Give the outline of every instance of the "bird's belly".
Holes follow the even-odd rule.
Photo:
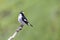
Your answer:
[[[24,25],[25,24],[22,20],[21,18],[18,18],[19,23],[23,24]]]

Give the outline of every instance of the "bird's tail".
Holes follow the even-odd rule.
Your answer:
[[[33,27],[33,25],[29,23],[27,24],[32,27]]]

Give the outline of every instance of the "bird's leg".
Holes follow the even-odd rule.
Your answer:
[[[20,25],[20,27],[23,27],[25,25]]]

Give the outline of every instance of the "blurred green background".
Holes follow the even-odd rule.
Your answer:
[[[22,31],[21,31],[16,35],[15,39],[12,40],[60,40],[60,0],[0,0],[0,40],[6,40],[13,34],[20,24],[17,20],[19,12],[22,10],[25,12],[25,16],[27,17],[29,21],[34,27],[32,28],[33,27],[29,27],[26,25],[24,26]]]

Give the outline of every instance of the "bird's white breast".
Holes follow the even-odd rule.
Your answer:
[[[19,19],[23,17],[22,16],[20,13],[18,17]]]
[[[22,21],[22,16],[23,15],[19,14],[18,19],[19,22]]]
[[[25,24],[22,20],[22,16],[23,15],[19,14],[18,19],[19,23],[20,23],[24,25]]]

